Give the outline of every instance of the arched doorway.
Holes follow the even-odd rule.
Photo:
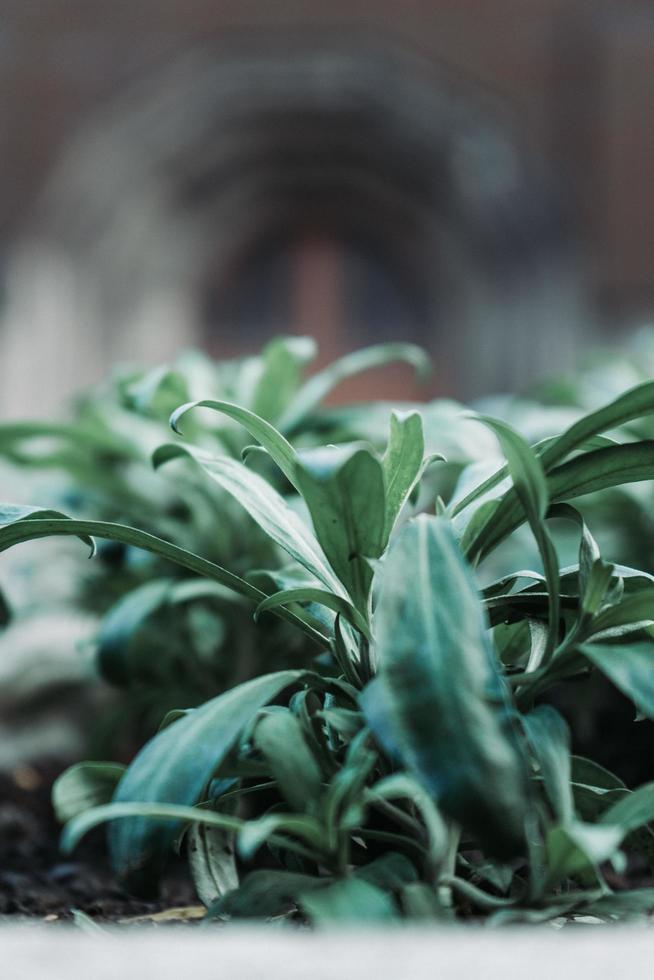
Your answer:
[[[464,396],[519,385],[537,373],[568,363],[583,322],[581,295],[568,270],[569,241],[551,194],[524,160],[480,92],[446,76],[414,52],[365,36],[349,39],[301,36],[278,45],[235,42],[195,51],[137,85],[81,133],[54,176],[13,263],[2,364],[5,398],[13,406],[25,401],[25,377],[33,378],[34,392],[25,410],[46,410],[80,384],[99,376],[115,360],[158,361],[186,344],[199,344],[217,353],[251,348],[279,329],[319,333],[325,348],[356,347],[393,331],[422,340],[435,356],[439,390]],[[45,368],[54,358],[61,364],[55,378]]]

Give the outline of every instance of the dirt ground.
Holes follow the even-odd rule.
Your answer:
[[[156,902],[139,900],[126,893],[110,869],[106,855],[102,830],[95,831],[69,856],[61,854],[58,844],[60,831],[50,803],[51,782],[65,766],[54,762],[22,766],[8,772],[0,772],[0,918],[14,917],[56,922],[70,920],[76,910],[100,922],[115,922],[140,916],[150,916],[167,909],[198,906],[198,900],[190,882],[184,878],[181,869],[173,870],[163,885],[160,898]]]

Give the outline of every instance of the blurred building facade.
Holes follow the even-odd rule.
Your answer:
[[[317,334],[325,357],[380,339],[415,339],[434,352],[437,391],[466,395],[523,386],[536,375],[569,368],[585,338],[647,313],[654,302],[654,196],[648,189],[654,130],[646,114],[654,95],[654,18],[647,3],[520,0],[295,4],[159,1],[104,5],[92,0],[40,0],[28,4],[7,2],[0,38],[1,109],[6,148],[0,183],[4,301],[0,317],[0,409],[7,414],[51,412],[73,389],[97,379],[116,361],[156,362],[193,343],[220,355],[252,350],[278,331]],[[389,378],[388,394],[406,394],[406,380]]]

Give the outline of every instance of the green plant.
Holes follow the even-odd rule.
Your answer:
[[[602,921],[645,912],[654,906],[654,889],[619,888],[618,875],[640,860],[646,866],[654,860],[654,783],[632,790],[593,761],[571,754],[567,724],[546,699],[553,687],[598,670],[631,699],[641,715],[654,717],[654,589],[651,575],[605,561],[578,510],[568,502],[589,493],[654,477],[654,445],[648,439],[618,445],[604,433],[654,412],[654,383],[645,383],[577,421],[560,435],[533,447],[506,424],[489,418],[477,419],[498,437],[507,465],[447,506],[436,499],[434,515],[416,513],[415,496],[427,464],[420,412],[394,413],[384,455],[363,443],[297,451],[278,429],[250,410],[223,402],[185,404],[172,415],[174,428],[199,404],[238,419],[301,497],[307,514],[298,513],[265,478],[233,458],[178,442],[160,446],[154,456],[156,465],[190,462],[237,501],[293,562],[293,575],[274,574],[266,591],[218,564],[137,528],[77,519],[37,509],[4,508],[0,549],[51,534],[106,538],[145,549],[238,594],[255,606],[257,618],[281,617],[311,641],[317,655],[301,668],[261,674],[192,710],[171,715],[125,771],[105,764],[80,765],[63,776],[54,791],[68,849],[91,827],[109,820],[109,847],[116,869],[138,890],[153,886],[172,847],[186,840],[198,893],[216,918],[288,915],[316,921],[485,915],[495,922],[593,916]],[[543,573],[519,569],[479,591],[474,570],[526,523],[538,545]],[[560,569],[549,528],[550,520],[572,521],[580,534],[579,561],[573,568]]]
[[[531,444],[550,437],[631,387],[651,378],[654,373],[654,331],[646,327],[616,351],[598,350],[586,354],[584,364],[569,375],[544,381],[526,396],[495,396],[483,399],[475,405],[478,410],[500,418],[515,427]],[[556,704],[568,715],[577,749],[616,771],[632,786],[653,777],[649,750],[654,728],[650,721],[633,729],[629,753],[625,753],[619,739],[606,739],[606,730],[625,728],[631,708],[627,699],[597,673],[586,686],[583,699],[574,683],[556,692]],[[654,522],[652,516],[654,499],[651,481],[633,483],[625,482],[584,496],[576,505],[590,527],[602,554],[649,573],[654,573]],[[524,527],[498,550],[483,569],[486,582],[518,566],[541,568],[534,541]],[[576,561],[578,531],[571,521],[551,521],[550,527],[562,566]],[[621,443],[654,438],[653,415],[646,415],[628,420],[610,434]],[[479,472],[492,473],[493,462],[489,460],[478,465]],[[470,482],[473,471],[469,469],[465,478]]]
[[[0,424],[0,457],[37,480],[36,491],[55,510],[73,507],[80,517],[126,524],[137,522],[141,528],[257,581],[257,569],[266,569],[265,577],[284,569],[283,553],[247,516],[228,493],[208,489],[192,471],[154,474],[151,465],[152,450],[166,437],[168,417],[175,405],[203,394],[244,405],[305,444],[358,436],[367,414],[339,412],[333,421],[320,403],[333,388],[350,376],[400,359],[423,375],[429,364],[423,352],[411,344],[382,344],[349,354],[305,380],[305,370],[317,352],[314,342],[308,337],[279,337],[270,342],[258,356],[215,362],[195,350],[183,354],[171,365],[148,370],[123,369],[79,398],[68,421],[19,422]],[[249,606],[218,583],[198,582],[186,570],[120,542],[100,542],[98,559],[91,567],[80,561],[75,605],[102,617],[95,639],[99,674],[127,693],[95,734],[96,747],[119,745],[123,752],[154,730],[167,709],[192,706],[264,669],[294,665],[304,660],[305,637],[278,620],[264,632],[255,629]],[[244,429],[227,416],[207,426],[201,413],[188,422],[193,439],[207,450],[238,458],[252,449]],[[248,465],[265,474],[285,494],[290,489],[287,480],[266,459],[251,453]],[[47,576],[40,575],[41,611],[47,600]]]
[[[568,376],[551,378],[541,383],[525,397],[503,395],[481,399],[479,409],[502,419],[517,429],[532,443],[556,434],[565,426],[613,399],[629,388],[650,379],[654,374],[654,330],[647,328],[639,332],[628,345],[622,345],[620,351],[594,351],[583,366]],[[582,510],[588,522],[592,522],[595,536],[603,552],[619,554],[624,562],[654,573],[654,524],[652,520],[652,488],[649,483],[625,483],[610,488],[604,492],[584,497]],[[628,420],[615,435],[621,442],[654,438],[654,423],[651,415]],[[559,535],[557,541],[564,555],[574,549],[573,532]],[[619,510],[620,521],[614,520]]]

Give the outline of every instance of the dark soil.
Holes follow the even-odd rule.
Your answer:
[[[163,885],[158,901],[144,901],[128,895],[112,872],[107,859],[102,831],[95,832],[70,856],[61,855],[58,843],[61,828],[56,821],[50,801],[50,791],[53,780],[65,766],[49,763],[21,766],[10,772],[0,772],[0,917],[29,917],[51,922],[70,920],[77,910],[98,921],[113,922],[156,913],[172,907],[197,906],[198,900],[190,882],[174,870]]]

